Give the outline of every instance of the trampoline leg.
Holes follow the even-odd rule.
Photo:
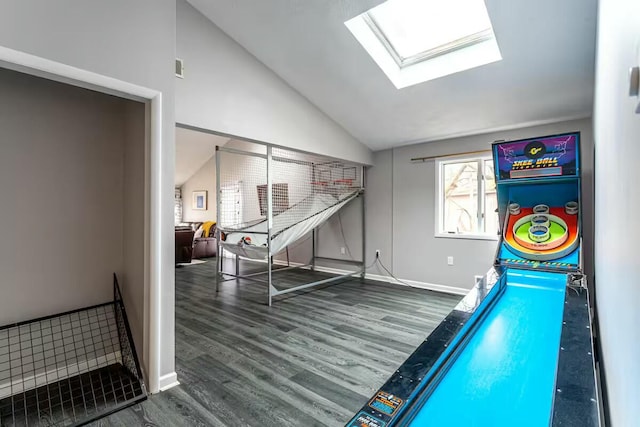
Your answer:
[[[271,247],[272,239],[273,209],[273,193],[272,182],[273,178],[272,173],[272,146],[268,145],[267,150],[266,178],[267,184],[267,209],[266,213],[267,233],[267,242],[268,254],[267,258],[268,266],[268,306],[271,307],[272,303],[272,270],[273,260]]]
[[[311,269],[313,271],[315,271],[316,253],[316,229],[315,227],[312,231],[312,250]]]
[[[271,307],[272,305],[272,268],[273,260],[271,256],[269,256],[268,259],[268,306]]]
[[[216,295],[219,290],[219,283],[222,276],[223,268],[222,260],[223,258],[221,240],[221,233],[219,227],[221,224],[221,198],[220,162],[219,146],[217,144],[215,148],[216,152],[215,158],[216,168],[216,219],[216,229],[215,233],[217,250],[216,255],[217,256],[216,263]]]
[[[366,227],[365,214],[366,216],[365,209],[365,194],[363,191],[360,196],[361,198],[361,212],[362,218],[361,216],[362,228],[362,272],[360,276],[362,281],[364,281],[366,274]],[[362,171],[363,178],[364,176],[365,170],[363,166]]]
[[[235,254],[235,274],[238,275],[239,275],[239,255]]]
[[[220,261],[221,257],[221,249],[220,245],[218,245],[217,252],[216,266],[215,279],[216,283],[215,290],[217,294],[219,291],[219,285],[221,273],[222,270]]]

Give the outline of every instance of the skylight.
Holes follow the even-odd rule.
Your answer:
[[[392,81],[397,88],[401,88],[500,60],[501,56],[493,31],[490,19],[483,0],[386,0],[388,1],[344,23]]]

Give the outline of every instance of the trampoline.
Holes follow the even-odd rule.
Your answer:
[[[356,275],[364,276],[364,206],[364,166],[344,161],[264,144],[246,144],[241,149],[233,147],[216,147],[217,201],[218,273],[216,277],[216,291],[222,281],[244,279],[267,284],[267,304],[271,305],[274,297],[340,281]],[[362,243],[360,259],[354,259],[350,252],[343,257],[328,257],[319,255],[317,249],[322,227],[329,219],[355,200],[360,200],[360,220]],[[314,270],[318,260],[328,260],[357,268],[352,271],[338,276],[292,286],[289,282],[286,288],[276,286],[273,274],[291,268],[308,268]],[[292,266],[289,261],[288,247],[308,236],[311,241],[311,259],[307,262]],[[241,258],[265,262],[266,269],[256,273],[240,275],[239,262]],[[225,270],[224,257],[235,257],[235,271]],[[278,260],[274,257],[284,251],[287,255],[287,265],[275,267]],[[344,237],[344,230],[340,219],[341,231]]]
[[[359,195],[361,190],[358,189],[335,196],[328,194],[313,194],[298,204],[274,216],[270,242],[268,239],[268,225],[266,219],[252,226],[237,229],[229,228],[220,230],[225,234],[225,238],[221,242],[222,247],[229,252],[252,259],[266,260],[270,253],[274,254],[278,253],[307,234],[323,224],[340,209]]]

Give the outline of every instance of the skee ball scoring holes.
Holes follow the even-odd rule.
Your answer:
[[[550,209],[548,205],[542,204],[538,204],[533,207],[533,212],[536,214],[548,214]]]
[[[546,215],[534,215],[531,220],[531,225],[533,226],[540,225],[548,227],[550,226],[550,220],[548,216]]]
[[[579,210],[579,206],[577,202],[575,201],[570,201],[565,204],[565,212],[570,215],[575,215],[577,214]]]
[[[519,215],[521,211],[520,206],[518,203],[511,203],[508,208],[511,215]]]

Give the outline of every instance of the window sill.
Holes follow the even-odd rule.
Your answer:
[[[488,235],[466,234],[458,234],[440,233],[436,233],[434,237],[437,238],[449,238],[453,239],[476,240],[498,241],[500,236],[498,235]]]

